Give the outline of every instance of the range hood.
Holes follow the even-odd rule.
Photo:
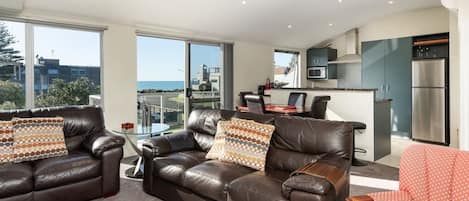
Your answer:
[[[344,64],[361,63],[361,55],[359,55],[359,49],[358,51],[359,45],[359,38],[358,29],[353,29],[345,33],[346,47],[346,55],[340,57],[335,61],[330,61],[329,64]]]

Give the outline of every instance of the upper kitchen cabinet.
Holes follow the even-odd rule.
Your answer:
[[[337,51],[336,49],[328,48],[311,48],[307,50],[307,66],[328,66],[328,62],[336,59],[337,57]]]
[[[376,99],[392,99],[391,110],[391,127],[394,134],[410,137],[412,100],[411,87],[411,77],[412,73],[411,69],[412,51],[412,37],[402,38],[365,42],[362,43],[362,86],[366,88],[377,88]]]

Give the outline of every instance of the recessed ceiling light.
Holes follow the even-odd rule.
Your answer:
[[[286,28],[291,29],[292,27],[292,25],[290,24],[286,26],[288,27]]]
[[[247,2],[246,0],[242,0],[241,2],[244,6],[245,4],[246,6]]]
[[[331,23],[328,24],[331,28],[334,24]]]
[[[342,0],[338,0],[339,3],[342,3]]]
[[[389,3],[388,4],[392,5],[392,4],[396,3],[395,2],[391,0],[387,2]]]

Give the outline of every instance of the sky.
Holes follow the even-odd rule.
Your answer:
[[[34,49],[35,55],[39,55],[40,57],[49,58],[60,59],[60,65],[66,65],[93,66],[100,66],[100,33],[97,32],[81,31],[66,29],[41,26],[34,26]],[[5,22],[5,24],[12,35],[14,35],[17,43],[13,45],[14,48],[21,51],[21,55],[25,55],[25,23]]]
[[[100,66],[100,39],[101,41],[100,33],[96,32],[82,31],[42,26],[38,25],[34,27],[34,48],[35,54],[47,58],[51,58],[60,59],[60,65]],[[137,36],[137,81],[183,81],[185,77],[185,41]],[[197,76],[198,69],[200,65],[204,64],[210,67],[221,66],[221,49],[217,46],[198,44],[191,44],[191,66],[195,68],[191,70],[191,77]],[[17,43],[12,47],[21,51],[21,55],[25,56],[25,24],[21,23],[4,21],[10,32],[16,37]],[[275,65],[288,66],[291,59],[291,54],[275,53]]]

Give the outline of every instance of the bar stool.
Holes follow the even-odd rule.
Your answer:
[[[353,143],[352,141],[354,148],[353,146],[352,162],[352,166],[364,166],[368,165],[368,164],[359,160],[355,157],[355,154],[356,152],[361,153],[366,153],[366,150],[364,149],[355,147],[355,131],[359,130],[363,130],[366,129],[366,124],[359,122],[348,122],[352,125],[353,129]]]

